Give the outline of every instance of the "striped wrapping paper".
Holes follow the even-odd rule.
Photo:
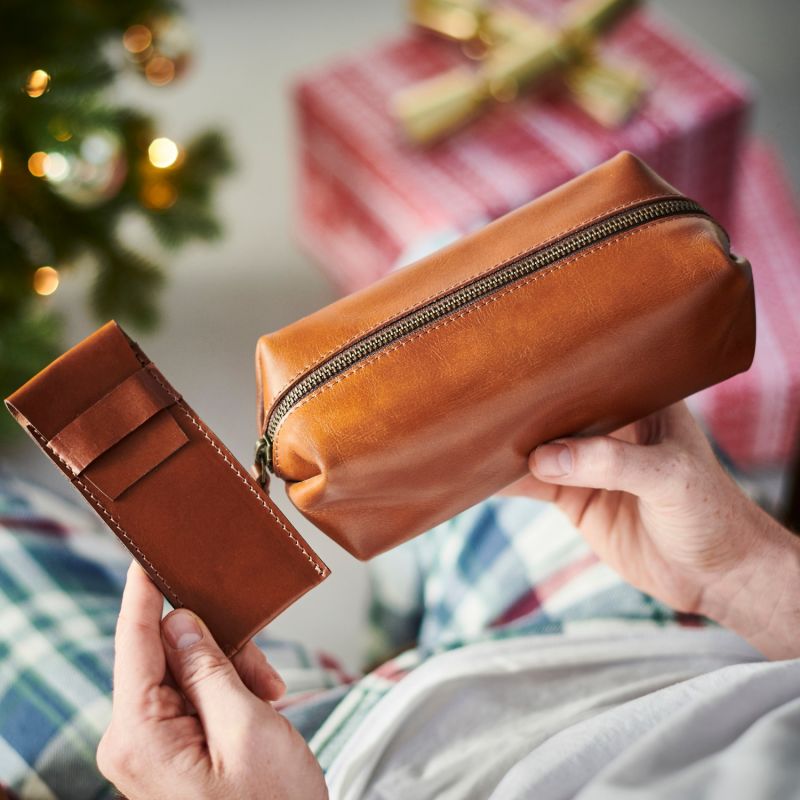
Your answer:
[[[734,250],[742,253],[751,261],[756,291],[757,327],[756,353],[750,370],[695,396],[691,406],[703,416],[718,443],[738,466],[746,468],[779,467],[789,462],[800,444],[800,289],[800,209],[786,180],[781,162],[776,152],[764,142],[754,141],[747,146],[742,159],[735,193],[730,233]]]
[[[295,217],[300,241],[343,292],[353,291],[531,199],[625,149],[633,150],[675,185],[725,222],[731,219],[732,182],[750,107],[750,85],[742,76],[650,11],[635,12],[603,40],[601,51],[608,60],[635,65],[648,79],[651,88],[643,106],[625,126],[611,131],[600,126],[562,94],[546,98],[527,95],[510,104],[498,105],[466,128],[429,150],[418,150],[405,143],[388,111],[391,97],[398,90],[464,62],[458,46],[417,30],[302,77],[295,86],[300,168]],[[562,3],[557,0],[517,0],[516,4],[552,20]]]

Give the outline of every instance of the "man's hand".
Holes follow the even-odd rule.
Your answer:
[[[680,611],[703,614],[737,631],[769,657],[792,657],[800,655],[800,638],[795,633],[800,622],[800,546],[798,540],[749,500],[724,471],[684,403],[679,403],[616,432],[612,436],[566,439],[542,445],[529,455],[530,474],[500,492],[554,501],[577,526],[598,556],[636,587]]]
[[[97,749],[98,768],[130,800],[248,798],[320,800],[328,796],[321,770],[299,733],[269,704],[285,692],[285,684],[252,642],[242,649],[232,661],[225,657],[200,619],[187,610],[174,610],[161,621],[162,595],[135,561],[129,571],[116,632],[112,720]]]

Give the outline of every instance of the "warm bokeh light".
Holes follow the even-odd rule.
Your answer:
[[[139,54],[146,50],[152,44],[152,33],[149,28],[144,25],[138,24],[134,24],[127,29],[123,35],[123,44],[126,50],[133,54]]]
[[[58,182],[66,178],[69,172],[69,164],[65,156],[60,153],[52,153],[47,155],[44,160],[43,167],[44,174],[48,179]]]
[[[29,74],[25,86],[25,90],[28,95],[33,98],[37,98],[46,93],[49,87],[51,76],[45,71],[41,69],[36,69]]]
[[[35,271],[33,278],[33,287],[35,292],[40,295],[45,296],[53,294],[59,286],[59,276],[57,270],[50,266],[42,266]]]
[[[165,137],[160,137],[153,140],[149,146],[148,151],[148,156],[152,165],[160,169],[168,168],[174,165],[178,158],[179,154],[179,149],[176,143],[170,139]]]
[[[0,154],[0,173],[2,173],[3,165],[3,161],[2,154]]]
[[[166,181],[156,181],[143,186],[141,193],[141,200],[146,207],[155,210],[165,210],[171,207],[177,200],[177,192],[174,186],[170,183]]]
[[[169,57],[158,55],[148,61],[145,67],[145,76],[152,85],[159,86],[163,86],[169,83],[174,79],[176,72],[175,64]]]
[[[28,160],[28,169],[31,174],[36,177],[45,177],[45,165],[48,155],[48,154],[42,151],[38,151],[33,153]]]

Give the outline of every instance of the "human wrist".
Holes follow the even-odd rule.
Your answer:
[[[741,521],[743,526],[748,528],[749,535],[740,537],[744,543],[739,562],[723,576],[709,583],[703,592],[700,608],[702,614],[739,634],[767,657],[773,659],[800,657],[800,540],[759,508],[754,507]]]

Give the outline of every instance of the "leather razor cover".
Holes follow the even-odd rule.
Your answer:
[[[190,608],[203,619],[226,654],[233,655],[262,627],[328,575],[329,571],[259,485],[192,410],[147,357],[115,322],[109,322],[40,372],[6,400],[8,409],[79,491],[133,555],[173,606]]]

